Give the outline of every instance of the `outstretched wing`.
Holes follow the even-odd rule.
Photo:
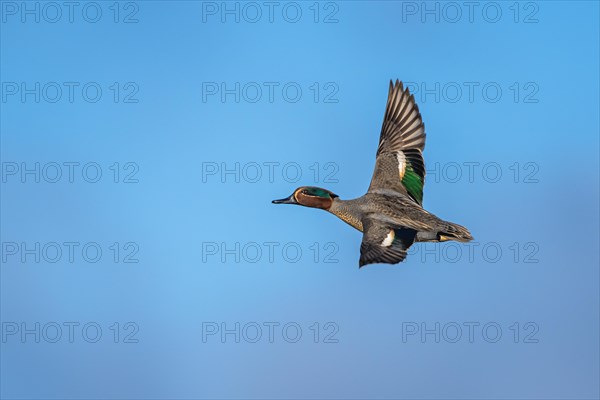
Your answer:
[[[367,217],[363,219],[363,239],[361,245],[361,254],[359,262],[359,267],[369,264],[376,263],[382,263],[395,264],[404,260],[407,254],[407,250],[414,242],[417,231],[409,228],[394,228],[387,226],[379,221]]]
[[[407,195],[420,205],[422,205],[424,179],[425,181],[425,166],[422,154],[425,144],[425,128],[417,105],[414,100],[414,96],[410,94],[408,88],[404,88],[402,82],[397,80],[394,86],[390,80],[389,93],[382,127],[374,172],[370,187],[369,192],[391,193],[396,192]]]

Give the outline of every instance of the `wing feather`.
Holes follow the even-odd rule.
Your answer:
[[[395,264],[401,262],[406,258],[408,249],[414,242],[417,231],[415,230],[403,227],[392,227],[381,224],[380,222],[367,217],[363,219],[363,239],[361,245],[361,254],[359,262],[359,267],[369,264],[376,263],[382,263]]]
[[[425,144],[426,135],[420,112],[412,94],[398,79],[394,85],[391,80],[377,154],[376,166],[369,191],[390,190],[407,195],[420,205],[422,204],[423,192],[423,187],[425,179],[425,166],[422,154]],[[394,153],[394,157],[386,155]],[[400,153],[404,157],[397,157]],[[405,165],[401,165],[404,161]]]

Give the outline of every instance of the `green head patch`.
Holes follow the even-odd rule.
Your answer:
[[[304,187],[299,189],[300,192],[305,195],[318,197],[326,199],[332,199],[340,196],[333,193],[328,190],[316,187]]]

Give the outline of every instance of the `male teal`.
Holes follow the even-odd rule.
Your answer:
[[[441,242],[451,240],[462,242],[467,242],[474,239],[465,227],[439,218],[422,207],[423,193],[426,171],[422,153],[424,149],[426,136],[424,124],[414,97],[397,79],[395,84],[390,81],[387,103],[377,151],[375,168],[371,182],[366,194],[356,199],[343,200],[337,195],[326,189],[308,186],[299,187],[287,198],[272,201],[276,204],[293,204],[322,209],[335,215],[345,222],[363,233],[360,251],[359,267],[374,263],[397,264],[406,258],[408,249],[414,242]]]

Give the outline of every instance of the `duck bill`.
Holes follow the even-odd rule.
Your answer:
[[[299,204],[295,199],[293,195],[293,194],[288,197],[283,199],[275,200],[272,201],[273,204]]]

